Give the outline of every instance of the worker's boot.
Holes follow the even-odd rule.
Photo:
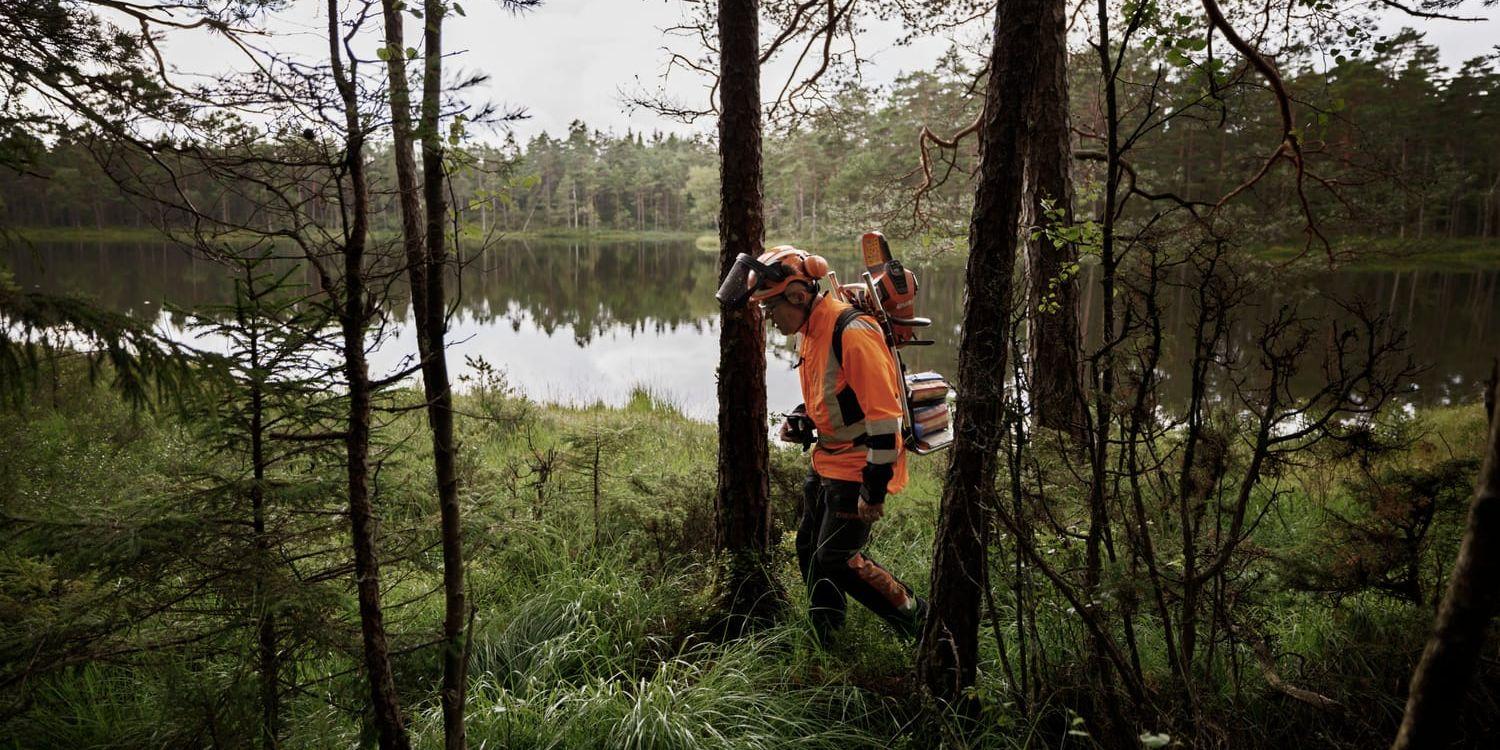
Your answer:
[[[928,615],[929,605],[926,599],[910,593],[911,600],[914,604],[907,613],[908,617],[898,621],[891,621],[891,625],[901,635],[910,640],[915,641],[920,638],[923,626]]]

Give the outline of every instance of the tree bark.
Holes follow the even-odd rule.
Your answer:
[[[966,275],[966,296],[959,354],[955,431],[940,509],[931,582],[931,603],[917,660],[920,681],[939,699],[955,703],[974,682],[987,544],[984,508],[995,498],[1004,411],[1009,319],[1012,302],[1012,277],[1023,194],[1024,124],[1015,103],[1026,101],[1037,75],[1036,43],[1042,34],[1047,0],[1003,0],[997,7],[980,136],[981,163],[969,233],[970,250]]]
[[[390,106],[392,117],[393,153],[396,168],[398,205],[402,220],[403,246],[414,314],[420,320],[426,309],[426,261],[423,232],[422,210],[413,147],[412,114],[409,79],[406,63],[403,19],[400,0],[382,0]],[[417,341],[419,354],[425,362],[428,354],[426,341],[419,323]]]
[[[343,246],[344,280],[340,319],[349,403],[349,416],[346,437],[347,489],[363,647],[373,709],[381,750],[406,750],[410,747],[395,686],[382,612],[375,521],[369,486],[368,453],[372,418],[371,413],[372,390],[365,353],[365,328],[368,321],[364,263],[368,231],[369,193],[363,157],[364,135],[354,82],[345,74],[340,47],[339,12],[337,0],[328,0],[328,29],[333,75],[343,103],[345,119],[345,166],[351,200],[351,220]]]
[[[1446,747],[1483,648],[1486,630],[1500,603],[1500,419],[1490,412],[1488,450],[1475,487],[1466,529],[1451,577],[1436,619],[1435,628],[1412,678],[1404,716],[1393,750]],[[1487,403],[1494,403],[1499,385],[1492,382]]]
[[[427,312],[417,320],[424,329],[428,347],[423,370],[439,500],[445,600],[442,696],[446,750],[463,750],[467,743],[464,720],[467,663],[465,625],[468,614],[464,578],[463,543],[451,385],[446,356],[447,321],[445,275],[447,249],[444,227],[448,212],[443,134],[439,132],[442,82],[442,24],[447,5],[443,0],[425,0],[424,71],[420,133],[424,172],[424,199],[426,206]]]
[[[386,31],[394,145],[406,259],[431,440],[440,514],[440,533],[444,564],[444,603],[441,701],[447,750],[461,750],[467,745],[464,719],[467,663],[464,632],[467,614],[460,505],[451,388],[446,358],[445,225],[448,210],[445,189],[444,147],[439,130],[442,84],[442,27],[446,6],[442,1],[424,1],[423,81],[420,117],[415,137],[420,140],[423,163],[420,201],[417,192],[409,86],[404,59],[404,39],[402,14],[394,0],[382,2]]]
[[[1070,172],[1072,158],[1070,134],[1066,34],[1066,4],[1060,0],[1051,0],[1045,4],[1039,37],[1036,41],[1037,75],[1027,107],[1026,159],[1027,205],[1031,226],[1041,231],[1026,242],[1028,273],[1028,376],[1032,411],[1039,426],[1066,431],[1081,440],[1083,428],[1079,364],[1077,249],[1072,243],[1060,242],[1046,230],[1070,226],[1073,221],[1073,189]],[[1054,207],[1051,216],[1046,210],[1046,202]]]
[[[764,322],[756,305],[722,312],[718,382],[718,479],[716,505],[718,544],[728,563],[723,593],[728,626],[736,630],[771,619],[784,600],[770,573],[767,558],[771,548],[764,337]],[[762,250],[764,231],[762,197],[761,110],[758,55],[758,0],[719,0],[721,209],[719,228],[721,244],[720,280],[726,275],[739,253],[757,256]]]

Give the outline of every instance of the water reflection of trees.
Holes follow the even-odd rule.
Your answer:
[[[718,269],[715,254],[699,251],[689,243],[644,243],[596,245],[569,243],[507,242],[485,255],[468,260],[463,276],[461,303],[463,311],[482,323],[505,317],[517,328],[523,315],[549,335],[568,327],[579,347],[588,344],[594,337],[623,329],[632,334],[648,330],[667,331],[686,326],[705,332],[718,311],[713,296]]]
[[[715,255],[686,242],[622,243],[504,242],[483,255],[465,258],[461,294],[456,296],[460,316],[484,325],[535,326],[550,335],[567,329],[576,346],[586,346],[602,335],[689,330],[710,336],[716,328],[717,308],[713,298],[717,268]],[[1335,300],[1360,301],[1392,318],[1397,327],[1409,331],[1409,345],[1417,361],[1431,366],[1416,378],[1415,403],[1434,404],[1472,400],[1492,353],[1500,349],[1500,271],[1421,270],[1315,273],[1268,269],[1258,288],[1262,290],[1226,343],[1235,352],[1253,351],[1254,316],[1270,314],[1281,304],[1299,300],[1306,314],[1336,314]],[[224,268],[164,242],[127,244],[59,243],[6,251],[4,262],[19,283],[56,291],[83,292],[111,309],[155,319],[169,304],[183,310],[230,300],[232,280]],[[924,336],[936,340],[935,346],[904,350],[909,369],[954,372],[964,298],[961,267],[917,268],[922,288],[919,313],[935,320]],[[1186,401],[1188,352],[1169,343],[1164,352],[1163,407]],[[1179,341],[1191,330],[1186,299],[1163,299],[1167,337]],[[1095,267],[1083,271],[1084,331],[1100,306]],[[774,352],[788,363],[795,361],[793,342],[773,337]],[[857,261],[838,257],[834,266],[850,279]],[[1301,373],[1293,388],[1313,388],[1317,373]],[[399,322],[407,315],[403,308],[391,311]]]
[[[1296,302],[1305,315],[1349,317],[1339,303],[1362,303],[1369,310],[1389,316],[1395,329],[1407,332],[1409,347],[1417,362],[1428,366],[1415,380],[1411,402],[1426,405],[1473,401],[1488,370],[1489,358],[1500,349],[1500,271],[1440,270],[1304,272],[1272,268],[1262,270],[1259,297],[1248,301],[1239,324],[1232,328],[1226,343],[1231,352],[1252,356],[1257,321],[1274,314],[1281,305]],[[905,349],[903,356],[910,370],[956,371],[956,357],[963,306],[963,273],[962,269],[919,269],[922,287],[920,315],[931,317],[935,325],[923,335],[936,341],[934,346]],[[1163,299],[1165,331],[1168,342],[1163,353],[1162,405],[1168,408],[1187,402],[1189,385],[1185,376],[1192,351],[1172,343],[1189,339],[1192,324],[1187,289],[1179,281],[1174,298]],[[1099,314],[1097,266],[1083,269],[1082,330],[1096,331],[1089,321]],[[1317,371],[1298,372],[1290,387],[1304,393],[1320,386]]]
[[[30,247],[11,246],[0,255],[0,268],[9,268],[18,283],[53,292],[69,292],[93,299],[108,309],[147,319],[155,319],[168,310],[172,324],[181,326],[187,320],[181,311],[208,305],[221,305],[232,301],[234,284],[233,273],[223,266],[188,253],[185,248],[166,241],[143,243],[109,243],[99,242],[39,243]]]

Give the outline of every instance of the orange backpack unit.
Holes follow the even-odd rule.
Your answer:
[[[917,338],[916,328],[931,326],[931,320],[916,316],[916,296],[920,288],[916,276],[891,254],[888,242],[881,232],[867,232],[861,236],[861,248],[865,267],[860,283],[840,284],[834,272],[827,273],[835,294],[878,322],[905,380],[904,397],[906,416],[903,432],[907,448],[918,455],[935,452],[949,446],[952,440],[952,411],[947,402],[953,391],[947,380],[935,372],[909,374],[899,352],[903,347],[932,345],[934,341]],[[839,335],[835,332],[834,340],[838,343]]]

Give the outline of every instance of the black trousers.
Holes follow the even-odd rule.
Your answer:
[[[804,484],[804,509],[796,540],[800,569],[809,593],[811,620],[820,639],[844,624],[847,594],[902,632],[909,632],[915,625],[915,607],[907,603],[914,598],[913,590],[861,551],[869,539],[870,525],[858,519],[857,507],[863,488],[860,482],[825,479],[810,471]]]

